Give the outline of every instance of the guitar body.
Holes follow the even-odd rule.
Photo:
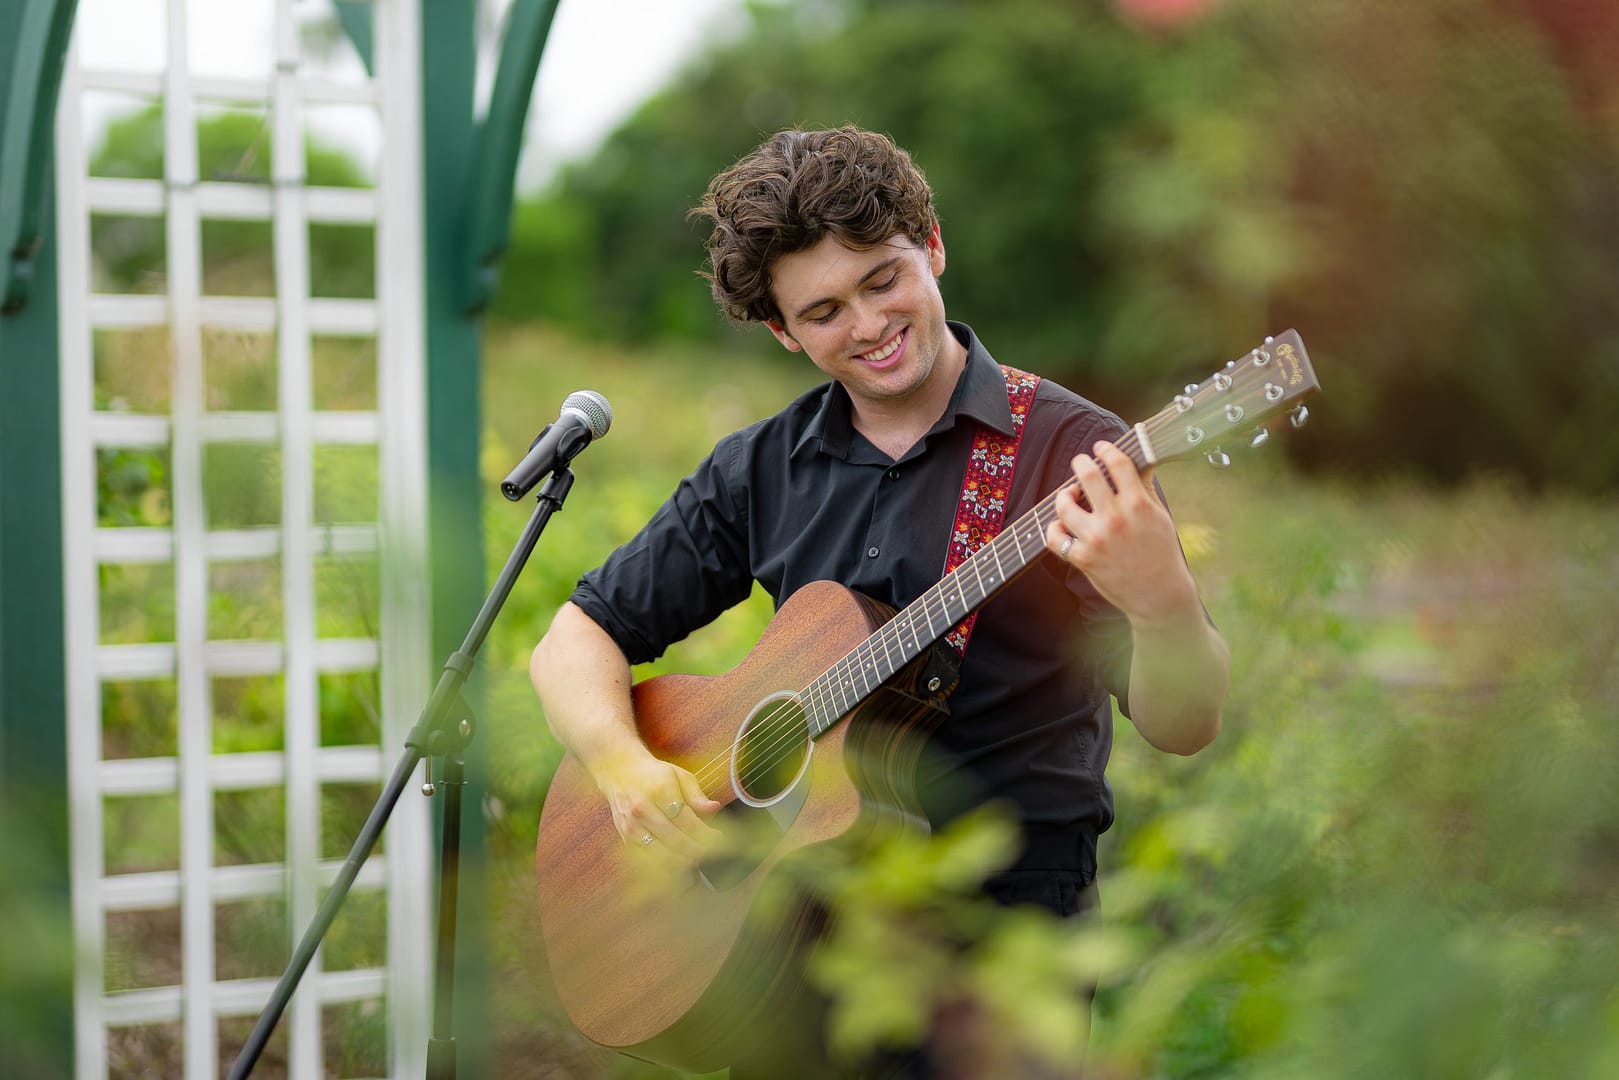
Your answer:
[[[735,670],[720,676],[664,675],[636,684],[633,701],[640,735],[654,754],[696,773],[710,795],[728,805],[710,822],[729,834],[750,837],[744,858],[694,872],[670,867],[672,860],[619,838],[604,798],[578,761],[566,755],[551,784],[543,809],[537,848],[539,914],[551,976],[568,1017],[593,1042],[689,1071],[721,1068],[803,989],[798,964],[824,924],[824,914],[802,893],[791,890],[788,860],[826,843],[859,844],[894,830],[927,830],[914,798],[913,776],[920,747],[944,713],[905,685],[915,666],[899,673],[811,744],[806,759],[790,756],[780,790],[739,781],[728,762],[744,725],[771,723],[789,696],[855,649],[893,614],[887,607],[831,582],[817,582],[795,593],[781,608],[752,652]]]

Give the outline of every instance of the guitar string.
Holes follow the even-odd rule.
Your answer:
[[[733,754],[739,749],[745,750],[758,765],[738,777],[745,790],[801,745],[812,723],[817,727],[817,734],[832,727],[833,720],[822,725],[819,717],[841,716],[860,699],[850,702],[849,695],[855,692],[855,679],[867,684],[867,694],[884,680],[872,684],[866,672],[877,645],[884,634],[875,634],[792,697],[769,706],[732,745],[732,752],[715,759],[714,765],[726,773]],[[712,769],[705,768],[699,776],[700,781],[715,779]],[[886,659],[892,648],[887,642],[881,642]],[[801,712],[805,716],[802,725],[796,714]]]
[[[891,672],[872,682],[865,676],[880,644],[887,660],[894,644],[903,645],[897,634],[908,626],[914,646],[914,610],[927,614],[929,639],[911,659],[966,617],[951,619],[946,593],[953,582],[968,615],[1034,560],[1023,552],[1023,534],[1044,551],[1043,532],[1055,518],[1055,500],[1062,487],[1042,500],[948,574],[806,687],[763,714],[733,741],[728,750],[700,768],[695,775],[703,789],[730,771],[730,764],[744,743],[756,754],[760,764],[739,779],[744,789],[791,755],[802,742],[799,723],[790,714],[800,710],[808,714],[817,706],[831,705],[833,690],[816,688],[838,669],[860,660],[858,676],[868,685],[850,701],[846,700],[817,735],[831,727],[895,673]],[[970,603],[956,575],[970,570],[978,577],[980,598]],[[1012,575],[1006,575],[1000,549],[1014,547],[1020,564]],[[943,632],[934,632],[929,607],[936,598],[947,623]],[[1119,448],[1134,457],[1136,438],[1133,429],[1115,441]],[[987,590],[983,583],[983,569],[992,560],[997,569]],[[853,691],[853,675],[846,675],[840,683]],[[769,740],[763,748],[757,746],[759,740]],[[808,718],[801,730],[808,732]]]
[[[983,602],[1005,576],[999,550],[991,550],[1006,536],[1016,544],[1019,559],[1026,565],[1033,558],[1024,556],[1022,534],[1034,542],[1038,535],[1026,522],[1044,528],[1037,515],[1047,502],[1054,506],[1055,492],[1039,506],[1033,508],[934,586],[797,694],[765,713],[731,744],[732,748],[699,771],[700,783],[716,780],[715,771],[729,772],[729,761],[741,744],[746,744],[760,764],[742,779],[743,787],[774,767],[801,742],[799,723],[789,715],[797,704],[807,715],[819,711],[832,718],[816,732],[822,733],[889,678],[893,672],[874,679],[868,675],[880,645],[884,660],[890,662],[896,644],[904,655],[903,633],[908,633],[913,645],[917,637],[914,614],[923,613],[928,620],[929,645],[961,620],[951,617],[947,594],[954,583],[959,599],[969,612]],[[980,599],[970,603],[956,574],[965,575],[969,569],[979,578]],[[997,564],[996,586],[984,588],[982,567],[993,559]],[[932,607],[936,601],[944,621],[944,631],[934,631]],[[838,688],[855,693],[854,699],[837,693]],[[865,684],[864,691],[855,691],[855,678]],[[768,740],[762,749],[757,746],[759,740]],[[831,678],[842,667],[842,677]]]
[[[900,631],[907,629],[916,653],[913,658],[960,622],[964,615],[951,619],[947,594],[952,583],[968,615],[984,602],[1008,580],[999,548],[1015,549],[1021,564],[1014,574],[1032,563],[1034,556],[1024,556],[1022,538],[1039,539],[1038,549],[1044,552],[1043,531],[1055,517],[1055,491],[995,537],[804,688],[764,713],[732,742],[728,750],[700,768],[695,775],[703,789],[730,771],[730,763],[744,743],[760,764],[740,780],[744,789],[787,757],[801,743],[799,723],[788,714],[801,710],[807,715],[819,707],[831,718],[816,734],[829,729],[891,677],[894,671],[872,681],[865,672],[872,671],[878,645],[888,661],[896,644],[905,655]],[[834,714],[835,684],[853,692],[856,677],[867,685],[851,699],[836,702],[840,706]],[[978,579],[978,600],[969,601],[959,578],[970,570]],[[926,615],[930,640],[916,647],[915,611]],[[944,631],[934,632],[931,608],[935,600],[945,621]],[[988,588],[984,584],[983,568],[992,560],[997,566]],[[1133,432],[1119,439],[1120,448],[1129,453]],[[841,679],[828,679],[841,667],[847,669]],[[761,749],[759,740],[768,740]],[[802,729],[808,731],[808,718]]]
[[[750,781],[756,781],[796,751],[803,742],[800,725],[793,718],[780,719],[793,711],[792,705],[799,702],[805,691],[781,704],[778,709],[749,727],[740,739],[732,741],[730,752],[714,759],[711,765],[717,765],[722,772],[729,772],[729,761],[741,744],[749,743],[757,731],[759,739],[771,740],[762,749],[753,743],[748,749],[760,763],[741,779],[744,791]],[[1000,553],[989,551],[1004,536],[1017,537],[1017,527],[1031,519],[1042,529],[1054,519],[1055,493],[1019,518],[1013,529],[1005,530],[951,573],[962,573],[970,567],[976,572]],[[882,644],[886,653],[891,643],[898,644],[890,630],[901,618],[895,617],[805,689],[812,705],[832,705],[833,699],[831,690],[817,691],[814,685],[821,682],[838,667],[862,656],[874,656],[876,644]],[[839,708],[834,712],[828,708],[829,721],[818,730],[817,735],[831,728],[892,676],[892,672],[872,682],[862,673],[858,677],[867,684],[863,691],[856,691],[852,699],[838,701]],[[950,619],[948,605],[941,587],[950,579],[946,578],[906,608],[906,613],[918,607],[934,593],[938,593],[937,599],[945,605],[939,613],[946,617],[945,631],[933,634],[930,645],[959,622],[960,618]],[[995,584],[986,591],[980,581],[981,598],[969,605],[969,612],[982,604],[1008,579],[1003,568],[997,575]],[[989,556],[974,566],[974,560],[982,552],[988,552]],[[843,685],[853,692],[852,676],[843,680]],[[702,771],[710,780],[715,779],[710,768],[706,765]],[[966,604],[965,591],[958,593]],[[1038,545],[1042,553],[1045,549],[1042,540]],[[1021,559],[1021,541],[1016,544]],[[1027,534],[1033,539],[1034,533],[1031,528]],[[1030,558],[1025,561],[1025,567],[1034,560]],[[931,634],[932,616],[928,616]]]
[[[762,714],[730,743],[728,750],[700,768],[695,775],[703,789],[730,772],[730,764],[744,743],[752,742],[750,749],[759,754],[759,764],[747,775],[738,777],[742,789],[766,774],[807,739],[800,738],[800,725],[792,714],[802,712],[806,715],[802,730],[807,734],[815,707],[826,708],[830,720],[816,731],[817,736],[836,724],[896,672],[891,672],[872,684],[864,672],[871,670],[879,643],[887,660],[893,644],[901,645],[900,654],[904,656],[903,643],[890,630],[902,622],[911,629],[912,643],[918,654],[967,616],[948,621],[944,632],[933,633],[931,605],[936,598],[940,604],[940,614],[949,620],[948,584],[954,583],[968,614],[984,603],[1009,580],[996,548],[1004,536],[1018,537],[1018,527],[1032,517],[1044,531],[1054,519],[1056,491],[1019,517],[1011,530],[1004,530],[831,667],[770,711]],[[1172,405],[1142,423],[1155,450],[1160,449],[1155,438],[1183,421],[1184,411]],[[840,701],[837,713],[830,712],[834,692],[828,680],[841,667],[846,670],[840,685],[853,692],[856,674],[868,685],[851,700]],[[1233,382],[1221,395],[1237,390],[1239,382],[1247,383],[1253,371],[1265,366],[1251,360],[1237,368],[1224,370]],[[970,569],[978,576],[980,597],[970,605],[956,575]],[[918,610],[927,617],[930,640],[925,645],[915,646],[914,614]],[[1136,458],[1137,431],[1133,428],[1115,441],[1116,447]],[[998,573],[989,591],[984,589],[982,572],[989,559],[978,559],[986,552],[995,560]],[[1017,556],[1023,562],[1014,575],[1034,560],[1024,557],[1021,540],[1016,540]],[[1256,425],[1282,409],[1261,409],[1254,419]],[[1154,464],[1168,459],[1154,453]],[[762,749],[757,745],[760,740],[769,740]],[[1174,458],[1187,452],[1178,450]],[[1243,395],[1233,394],[1232,401]]]

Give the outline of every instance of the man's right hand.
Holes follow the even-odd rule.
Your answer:
[[[723,804],[707,796],[692,773],[643,751],[619,754],[592,770],[593,778],[609,805],[615,827],[626,844],[659,848],[695,863],[719,845],[723,835],[704,820],[720,810]]]

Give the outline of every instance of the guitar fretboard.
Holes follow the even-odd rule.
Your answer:
[[[1022,572],[1045,550],[1045,531],[1056,518],[1056,491],[1008,525],[995,537],[901,611],[810,684],[799,694],[812,739],[832,728],[858,704]],[[1144,469],[1147,464],[1134,430],[1117,439],[1116,445]]]

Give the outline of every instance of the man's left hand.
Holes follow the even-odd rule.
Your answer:
[[[1058,519],[1047,528],[1046,545],[1066,562],[1085,573],[1100,594],[1140,627],[1168,625],[1198,616],[1200,608],[1196,586],[1184,560],[1172,518],[1152,485],[1151,470],[1141,473],[1131,458],[1110,442],[1102,441],[1093,446],[1094,455],[1078,454],[1072,463],[1076,483],[1058,491],[1055,506]],[[1088,507],[1078,502],[1081,491]]]

